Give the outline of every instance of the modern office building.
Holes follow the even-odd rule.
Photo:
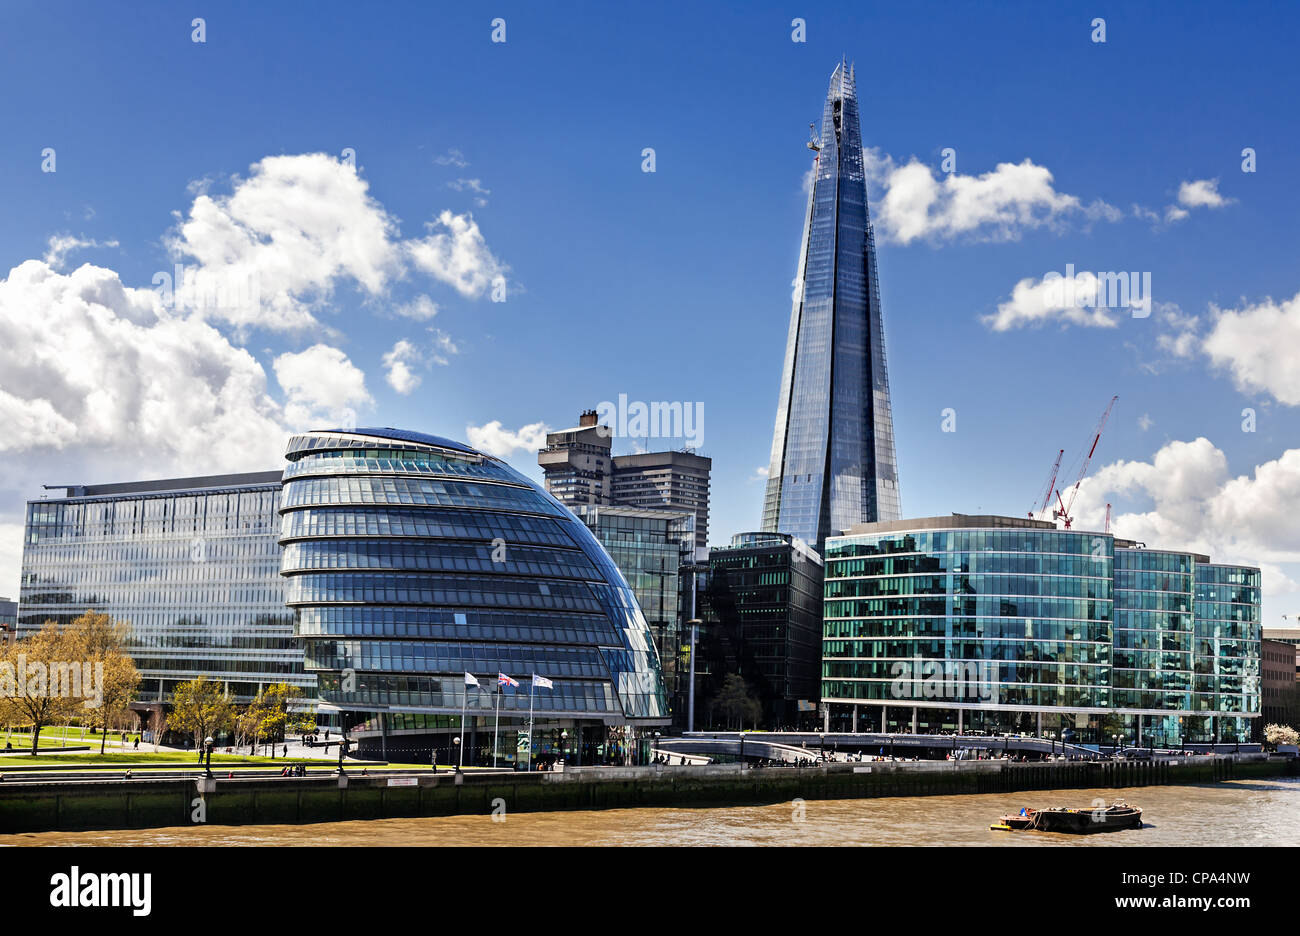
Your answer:
[[[706,551],[708,544],[711,459],[688,451],[668,451],[614,456],[611,499],[614,503],[633,507],[691,512],[695,519],[695,546],[699,552]]]
[[[1300,688],[1297,684],[1294,665],[1294,648],[1291,644],[1271,639],[1266,636],[1261,643],[1261,718],[1256,720],[1256,741],[1263,741],[1263,727],[1268,724],[1284,724],[1300,728]]]
[[[0,597],[0,642],[13,639],[17,624],[18,606],[16,602],[6,598]]]
[[[898,519],[901,513],[874,237],[867,201],[859,111],[853,67],[841,62],[831,77],[819,136],[808,144],[815,151],[814,180],[808,201],[779,397],[761,530],[794,534],[820,551],[826,538],[860,523]]]
[[[1264,627],[1263,632],[1263,638],[1288,644],[1292,647],[1295,653],[1297,681],[1300,681],[1300,628],[1288,628]]]
[[[701,559],[707,551],[708,535],[711,459],[688,451],[670,451],[612,456],[612,433],[608,426],[598,425],[596,409],[581,413],[578,426],[548,433],[546,447],[538,453],[538,464],[543,470],[546,491],[570,508],[583,504],[612,506],[617,505],[656,510],[689,511],[695,516],[695,543]]]
[[[821,557],[805,543],[787,534],[745,533],[734,535],[730,545],[710,550],[708,579],[705,588],[705,655],[715,658],[704,669],[710,674],[740,673],[762,703],[764,725],[771,728],[811,727],[820,695],[823,565]],[[708,682],[715,691],[721,683],[714,678]]]
[[[285,606],[285,585],[279,574],[278,518],[280,471],[100,485],[56,486],[64,493],[28,502],[25,527],[18,629],[20,637],[51,620],[64,625],[90,609],[131,625],[130,651],[143,677],[138,697],[145,702],[165,702],[176,684],[202,675],[223,684],[237,701],[251,699],[265,685],[286,682],[313,693],[314,678],[304,672],[302,647],[293,638],[292,612]]]
[[[1257,568],[1213,563],[1204,555],[1152,549],[1107,534],[1057,529],[1052,523],[1022,518],[958,515],[864,524],[826,542],[822,697],[835,724],[888,731],[1026,731],[1083,743],[1169,746],[1247,741],[1260,711],[1260,573]]]
[[[309,432],[290,439],[281,505],[282,568],[309,672],[318,676],[321,706],[339,711],[365,753],[427,761],[431,752],[448,759],[460,737],[467,762],[514,762],[527,733],[530,705],[535,719],[532,751],[581,763],[636,760],[645,756],[645,730],[668,724],[668,708],[659,662],[646,621],[625,578],[589,530],[559,501],[500,461],[454,441],[392,428]],[[498,672],[519,682],[496,692]],[[553,681],[529,695],[533,675]],[[477,678],[478,686],[467,685],[466,672]]]
[[[685,665],[689,659],[681,651],[684,620],[679,613],[679,569],[695,557],[695,515],[689,512],[650,510],[619,506],[573,505],[574,514],[588,526],[615,563],[631,587],[652,634],[660,659],[671,716],[675,725],[684,726]]]

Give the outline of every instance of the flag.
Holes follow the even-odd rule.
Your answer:
[[[465,676],[465,686],[479,686],[477,679],[472,675],[466,671]]]
[[[534,674],[532,677],[532,682],[534,686],[549,689],[553,689],[553,684],[551,680]]]
[[[499,672],[498,677],[498,686],[503,686],[507,685],[513,687],[518,687],[519,685],[518,681],[504,674]]]

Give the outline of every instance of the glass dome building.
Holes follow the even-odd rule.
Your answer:
[[[645,619],[624,577],[587,527],[542,488],[495,458],[448,439],[393,429],[311,431],[289,440],[281,503],[282,573],[308,671],[317,675],[320,709],[338,713],[363,755],[409,762],[455,762],[464,711],[464,763],[526,763],[530,700],[533,712],[532,750],[535,761],[563,757],[570,763],[624,762],[644,757],[644,728],[670,723],[660,665]],[[530,689],[533,675],[551,681],[551,688]],[[498,685],[498,672],[519,683]]]

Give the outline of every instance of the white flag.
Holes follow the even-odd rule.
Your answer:
[[[548,679],[534,674],[532,677],[532,682],[534,686],[549,689],[553,689],[553,683]]]
[[[466,671],[465,676],[465,686],[479,686],[477,679],[472,675]]]

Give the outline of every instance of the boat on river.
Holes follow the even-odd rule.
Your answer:
[[[1018,814],[1005,815],[989,826],[992,831],[1037,831],[1076,834],[1089,834],[1142,828],[1142,811],[1140,807],[1118,801],[1110,806],[1086,808],[1055,807],[1044,809],[1023,808]]]

